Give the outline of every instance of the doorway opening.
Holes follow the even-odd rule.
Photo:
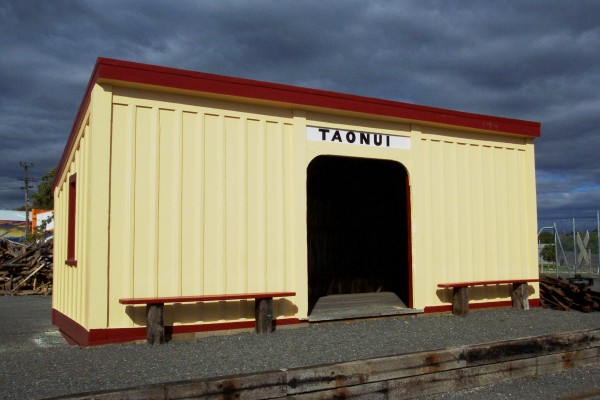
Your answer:
[[[310,163],[307,170],[307,222],[309,315],[319,299],[324,296],[380,292],[393,292],[408,307],[412,307],[410,252],[410,212],[408,174],[403,165],[396,161],[336,156],[319,156]]]

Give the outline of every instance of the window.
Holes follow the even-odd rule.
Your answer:
[[[76,195],[77,189],[76,178],[76,174],[74,174],[69,177],[68,212],[67,253],[67,260],[64,262],[68,265],[73,266],[77,266],[77,261],[75,257],[75,244],[76,222]]]

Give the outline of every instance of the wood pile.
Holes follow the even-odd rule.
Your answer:
[[[27,245],[10,241],[6,239],[0,238],[0,295],[17,295],[40,294],[47,295],[51,293],[52,289],[53,245],[53,240]]]
[[[542,307],[551,309],[568,311],[573,310],[584,312],[600,311],[600,293],[591,290],[591,285],[585,280],[577,280],[571,281],[563,279],[547,278],[543,278],[540,283],[540,301]]]

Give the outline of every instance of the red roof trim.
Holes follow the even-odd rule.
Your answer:
[[[260,81],[222,76],[217,75],[110,59],[98,58],[98,79],[103,79],[139,83],[178,89],[249,98],[301,105],[333,109],[385,116],[417,121],[449,125],[535,137],[540,136],[540,123],[443,109],[387,100],[339,93]]]
[[[98,59],[88,83],[77,114],[69,135],[66,145],[58,165],[52,184],[52,189],[54,190],[60,180],[66,166],[68,158],[77,136],[77,133],[80,127],[91,99],[91,92],[97,80],[100,59]]]
[[[465,128],[504,133],[528,137],[540,137],[540,123],[443,109],[399,102],[280,84],[224,76],[125,61],[103,58],[98,58],[91,78],[89,82],[55,178],[53,186],[57,184],[63,171],[75,137],[90,99],[91,91],[97,81],[119,81],[207,93],[263,100],[296,105],[347,111],[402,119],[418,122],[448,125]]]

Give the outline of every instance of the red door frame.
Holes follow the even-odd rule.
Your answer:
[[[406,214],[407,222],[406,226],[407,244],[407,268],[408,290],[408,301],[407,308],[413,308],[413,284],[412,261],[412,225],[411,220],[412,210],[411,201],[410,178],[406,166],[397,160],[360,157],[356,157],[352,156],[351,158],[360,158],[378,160],[384,160],[396,162],[402,166],[405,172],[405,184],[406,206]],[[327,154],[322,154],[312,159],[306,167],[307,171],[311,163],[316,159],[320,157],[348,157],[344,156]],[[306,243],[308,243],[308,236],[306,239]],[[308,219],[306,219],[306,223],[308,224]],[[305,196],[309,196],[307,192]],[[307,212],[308,214],[308,207]]]

